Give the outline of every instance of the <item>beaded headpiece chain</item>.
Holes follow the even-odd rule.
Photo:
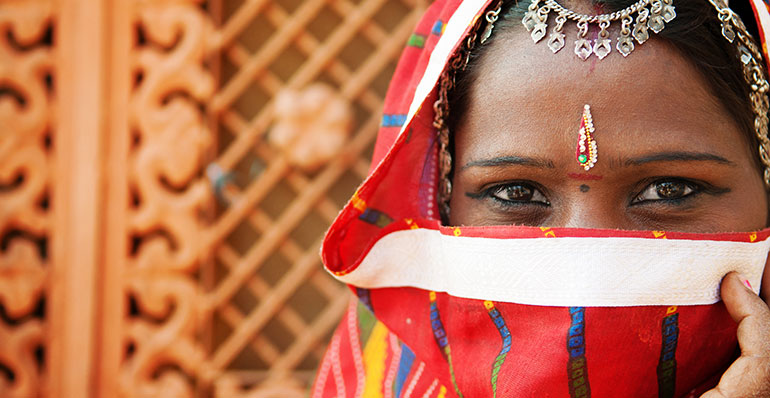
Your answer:
[[[551,11],[556,14],[554,26],[547,42],[550,49],[555,53],[565,46],[563,27],[568,20],[575,21],[578,28],[578,36],[575,42],[575,55],[586,61],[592,54],[603,60],[612,50],[608,29],[612,22],[621,20],[621,28],[615,47],[625,58],[634,50],[634,40],[641,45],[649,38],[649,31],[658,33],[677,16],[672,0],[640,0],[625,9],[608,14],[594,15],[580,14],[565,8],[555,0],[532,0],[522,20],[522,24],[531,32],[532,39],[536,44],[546,36],[548,18]],[[764,167],[763,178],[767,190],[770,190],[770,140],[768,136],[769,85],[767,80],[762,53],[747,30],[741,19],[727,4],[725,0],[707,0],[717,11],[723,38],[736,46],[744,77],[750,89],[750,99],[754,116],[754,129],[758,144],[759,157]],[[438,98],[434,104],[434,126],[438,131],[439,153],[439,183],[438,202],[443,221],[447,223],[449,215],[449,202],[452,191],[451,181],[452,161],[450,150],[450,139],[446,118],[449,112],[448,95],[454,87],[456,74],[467,66],[471,53],[477,44],[484,44],[491,36],[501,10],[502,1],[498,1],[495,8],[485,14],[472,29],[468,38],[449,61],[449,67],[439,81]],[[586,38],[589,24],[597,24],[600,30],[597,38],[592,41]]]

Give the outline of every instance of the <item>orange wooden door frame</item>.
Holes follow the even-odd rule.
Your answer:
[[[52,265],[49,295],[49,326],[48,330],[50,359],[47,363],[49,382],[48,391],[51,398],[78,397],[91,397],[96,359],[95,340],[97,283],[102,245],[100,222],[104,203],[103,184],[104,127],[106,87],[107,80],[105,67],[107,43],[105,12],[111,2],[106,0],[81,1],[77,0],[62,0],[55,3],[55,77],[57,106],[54,140],[54,167],[52,204],[54,219],[52,238]]]

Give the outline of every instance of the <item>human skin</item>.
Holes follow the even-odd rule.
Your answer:
[[[710,232],[751,231],[765,228],[768,221],[768,200],[754,151],[737,123],[723,107],[694,66],[666,42],[654,36],[626,58],[615,52],[605,59],[579,60],[571,50],[571,41],[556,55],[542,42],[534,45],[523,28],[500,32],[478,63],[467,104],[454,129],[454,169],[450,221],[451,225],[533,225],[538,226]],[[732,316],[740,322],[738,338],[744,354],[725,375],[712,396],[765,396],[770,370],[770,312],[760,299],[741,286],[741,276],[732,274],[723,281],[723,298]],[[591,105],[599,160],[590,171],[583,170],[574,158],[583,106]],[[764,297],[770,296],[770,274],[766,268],[762,288]],[[565,26],[568,40],[576,35]]]

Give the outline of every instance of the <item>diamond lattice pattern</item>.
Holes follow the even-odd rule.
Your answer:
[[[318,254],[323,233],[366,173],[380,119],[383,98],[401,50],[425,5],[418,0],[282,0],[223,0],[215,43],[220,87],[209,104],[210,126],[217,131],[218,147],[215,163],[233,177],[209,232],[216,243],[210,267],[201,274],[206,294],[204,301],[212,313],[206,334],[210,352],[206,368],[216,377],[215,396],[276,388],[276,394],[299,394],[309,384],[330,335],[350,299],[345,288],[323,272]],[[273,97],[284,88],[302,88],[317,81],[334,87],[351,105],[355,118],[354,132],[340,155],[316,172],[306,173],[291,166],[286,158],[264,141],[272,122]]]

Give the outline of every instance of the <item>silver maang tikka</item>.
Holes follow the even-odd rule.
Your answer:
[[[581,60],[586,60],[593,54],[602,59],[609,55],[612,50],[612,41],[609,34],[611,23],[620,20],[621,24],[620,34],[617,39],[615,47],[624,57],[629,55],[635,48],[634,40],[640,45],[650,38],[649,30],[657,34],[665,28],[665,24],[671,22],[676,16],[673,0],[640,0],[626,8],[609,14],[591,15],[578,13],[565,8],[555,0],[532,0],[522,20],[523,24],[530,33],[535,44],[545,38],[548,28],[548,17],[551,12],[556,13],[555,22],[547,41],[549,48],[555,53],[561,50],[565,45],[565,35],[562,31],[565,23],[569,20],[575,21],[578,29],[574,52]],[[599,29],[598,37],[594,40],[586,38],[591,24],[597,24]]]

